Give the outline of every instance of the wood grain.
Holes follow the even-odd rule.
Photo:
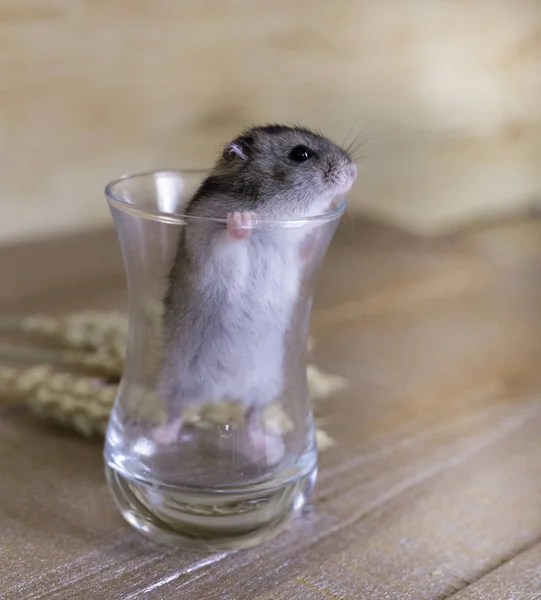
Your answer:
[[[111,220],[101,192],[107,182],[123,173],[160,168],[207,168],[215,161],[223,144],[251,122],[302,122],[341,142],[359,135],[361,176],[350,199],[350,208],[420,232],[437,232],[478,217],[524,209],[541,195],[541,6],[537,0],[476,0],[443,2],[380,0],[272,0],[224,2],[220,0],[1,0],[0,5],[0,191],[2,202],[0,240],[26,239],[106,225]]]
[[[301,519],[274,541],[247,552],[206,556],[159,547],[130,530],[113,506],[104,482],[100,444],[87,441],[41,422],[14,404],[0,407],[0,540],[0,598],[31,599],[60,598],[253,600],[454,599],[528,600],[541,597],[541,369],[541,221],[507,223],[440,240],[422,241],[366,221],[348,220],[342,224],[323,268],[312,323],[317,340],[316,363],[349,379],[349,388],[323,403],[325,427],[339,443],[321,455],[321,471],[311,505]],[[125,301],[123,271],[113,233],[106,232],[1,250],[0,269],[7,284],[0,287],[0,307],[3,312],[61,311],[93,307],[122,307]]]

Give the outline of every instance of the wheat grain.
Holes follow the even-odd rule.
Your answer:
[[[128,323],[124,314],[89,311],[59,318],[36,316],[20,318],[0,318],[0,330],[15,330],[40,336],[60,346],[63,350],[41,350],[1,347],[2,355],[6,358],[47,363],[23,370],[0,368],[0,394],[1,398],[22,399],[36,415],[68,427],[86,437],[104,436],[125,363],[125,351]],[[227,401],[187,407],[183,415],[185,425],[201,428],[211,428],[221,424],[238,425],[244,421],[244,410],[238,403]],[[343,378],[323,372],[310,363],[307,368],[308,391],[314,400],[320,400],[343,388],[346,382]],[[157,408],[160,404],[150,391],[133,389],[129,407],[138,418],[151,422],[159,422],[165,415]],[[266,408],[262,418],[264,427],[279,434],[285,434],[293,429],[293,423],[277,401]],[[144,306],[149,325],[157,329],[152,333],[158,338],[160,318],[160,309],[154,302]],[[316,435],[318,449],[324,450],[335,444],[324,430],[317,428]],[[52,365],[70,367],[79,370],[80,374],[59,372]],[[313,350],[314,340],[309,337],[309,351]]]

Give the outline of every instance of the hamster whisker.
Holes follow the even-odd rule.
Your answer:
[[[349,137],[359,122],[359,121],[361,117],[359,114],[359,116],[350,127],[341,145],[343,149],[344,148],[347,142]],[[349,153],[349,150],[345,150],[348,151]]]
[[[359,148],[365,145],[365,144],[372,139],[365,136],[367,127],[365,126],[357,133],[346,149],[347,152],[351,154],[356,152],[355,151]],[[360,140],[360,145],[358,144]]]

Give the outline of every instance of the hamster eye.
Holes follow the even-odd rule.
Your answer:
[[[308,160],[314,156],[316,153],[306,146],[302,145],[298,145],[291,150],[289,154],[289,159],[299,163]]]

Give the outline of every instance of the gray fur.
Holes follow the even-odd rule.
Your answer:
[[[165,352],[162,386],[170,411],[177,413],[184,403],[218,401],[229,398],[243,402],[248,406],[262,406],[279,396],[283,388],[285,340],[299,291],[302,266],[299,256],[299,230],[273,227],[256,227],[247,239],[236,239],[229,234],[224,223],[188,219],[180,238],[165,300],[164,324]],[[324,212],[337,194],[347,191],[354,178],[351,158],[346,152],[322,136],[301,128],[268,126],[251,128],[229,144],[211,172],[187,206],[186,215],[225,219],[230,212],[254,211],[259,219],[291,219]],[[297,163],[288,158],[291,149],[301,143],[317,154],[307,162]]]
[[[347,169],[354,164],[347,152],[323,136],[302,128],[271,125],[249,129],[228,145],[239,144],[245,147],[248,155],[245,159],[240,158],[230,161],[220,158],[209,176],[187,207],[186,214],[222,218],[232,211],[256,211],[261,218],[282,220],[318,214],[327,210],[332,200],[348,184]],[[288,157],[289,152],[297,145],[306,145],[317,153],[316,157],[304,163],[294,163]]]

